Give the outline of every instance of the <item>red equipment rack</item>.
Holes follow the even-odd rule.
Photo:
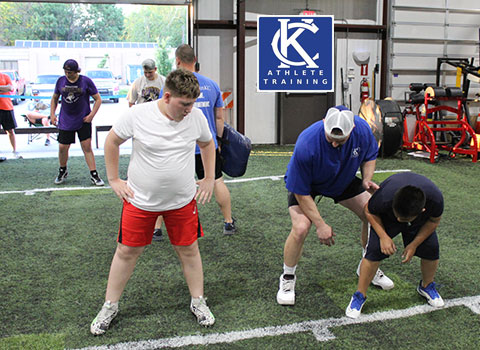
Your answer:
[[[468,122],[464,108],[465,99],[459,88],[432,88],[430,87],[425,89],[423,104],[418,102],[413,105],[406,108],[404,114],[416,114],[416,122],[414,135],[412,143],[409,141],[406,122],[406,118],[404,118],[404,124],[403,146],[406,148],[430,152],[430,162],[434,163],[439,154],[439,150],[447,150],[452,158],[459,154],[472,155],[472,162],[477,162],[479,149],[475,132]],[[458,142],[446,142],[437,140],[436,135],[439,132],[456,132],[459,137]],[[440,118],[433,118],[434,115],[439,115],[439,111],[447,111],[456,114],[456,120],[448,120]],[[444,101],[456,101],[456,107],[446,105]],[[473,145],[468,145],[469,135]]]

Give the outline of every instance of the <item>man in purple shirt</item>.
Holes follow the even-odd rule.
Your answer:
[[[55,180],[55,184],[63,184],[68,174],[67,165],[70,145],[75,143],[75,134],[79,135],[78,136],[85,159],[90,171],[90,177],[92,184],[99,186],[103,186],[104,182],[99,176],[96,170],[94,154],[91,147],[92,121],[98,110],[102,101],[96,87],[91,79],[80,74],[80,69],[77,62],[73,59],[69,59],[64,63],[63,67],[65,74],[57,80],[54,93],[51,100],[51,107],[50,111],[51,123],[58,126],[59,132],[58,138],[59,146],[59,162],[60,166],[58,175]],[[60,113],[58,121],[55,112],[57,108],[60,95],[62,96]],[[92,110],[90,107],[90,96],[95,100]]]

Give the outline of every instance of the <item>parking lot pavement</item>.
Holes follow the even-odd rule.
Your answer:
[[[99,148],[96,150],[96,142],[95,127],[98,125],[112,125],[115,120],[124,110],[128,108],[128,103],[124,97],[117,104],[110,101],[103,101],[99,110],[92,123],[92,146],[95,155],[103,155],[103,146],[108,132],[98,132],[98,142]],[[58,157],[58,143],[52,139],[50,146],[45,146],[45,135],[41,135],[28,144],[28,135],[16,135],[16,142],[17,152],[24,158],[35,158]],[[28,127],[28,124],[21,115],[27,113],[30,100],[27,99],[14,106],[14,112],[18,127]],[[7,135],[0,135],[0,155],[9,159],[13,159],[12,149]],[[84,156],[78,139],[75,144],[71,144],[69,156]],[[131,150],[131,139],[120,146],[121,154],[130,154]]]

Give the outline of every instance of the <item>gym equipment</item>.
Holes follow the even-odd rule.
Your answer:
[[[472,162],[476,162],[479,150],[475,133],[468,120],[468,114],[465,93],[462,89],[455,87],[444,88],[436,86],[427,86],[423,84],[410,84],[410,90],[413,91],[406,102],[408,103],[403,113],[404,126],[403,141],[403,146],[406,148],[424,151],[430,153],[430,162],[434,163],[438,158],[440,150],[445,150],[449,152],[449,157],[454,158],[458,153],[472,156]],[[413,141],[410,141],[406,132],[406,114],[414,114],[416,117],[416,121]],[[448,112],[455,114],[449,119]]]
[[[379,146],[379,155],[383,157],[387,157],[395,155],[399,149],[401,151],[403,130],[403,116],[399,105],[394,101],[390,99],[380,100],[374,101],[370,99],[366,99],[360,107],[359,116],[366,120],[370,126]]]
[[[244,175],[246,171],[249,156],[252,148],[250,139],[240,133],[227,123],[224,123],[224,130],[221,140],[220,138],[221,148],[221,155],[223,160],[222,169],[223,172],[232,177],[239,177]]]

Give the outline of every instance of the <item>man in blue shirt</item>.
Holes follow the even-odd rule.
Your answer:
[[[367,240],[367,221],[363,209],[371,195],[379,186],[371,181],[375,168],[378,146],[367,122],[342,106],[329,109],[324,120],[315,123],[303,131],[299,136],[285,176],[286,187],[288,191],[288,203],[292,226],[284,248],[284,271],[280,278],[280,283],[276,301],[283,305],[295,305],[295,293],[294,289],[296,280],[295,271],[302,253],[304,241],[312,224],[316,226],[316,233],[321,243],[330,246],[334,244],[335,234],[332,227],[324,221],[314,201],[316,196],[328,197],[355,213],[362,221],[362,246],[365,247]],[[394,287],[393,282],[378,269],[372,283],[386,290]],[[355,175],[359,168],[362,175],[361,179]],[[360,264],[356,272],[359,273]]]
[[[222,95],[218,84],[212,80],[196,72],[195,68],[196,58],[193,48],[187,44],[182,44],[176,49],[175,56],[176,67],[185,69],[194,73],[200,85],[200,94],[195,103],[195,107],[200,108],[206,118],[215,143],[216,154],[215,171],[215,180],[214,193],[216,201],[219,206],[224,218],[223,233],[226,235],[232,235],[236,233],[237,229],[235,225],[236,220],[232,217],[230,192],[224,182],[223,177],[221,159],[217,141],[217,136],[222,138],[224,127],[224,112]],[[199,148],[197,145],[195,155],[196,159],[195,164],[196,173],[199,180],[204,177],[204,170]],[[161,219],[155,224],[155,231],[158,232],[161,225]],[[154,241],[156,239],[154,234]]]
[[[357,290],[353,295],[346,311],[347,316],[353,318],[359,317],[363,306],[366,300],[366,292],[371,280],[381,261],[397,252],[396,246],[392,239],[401,232],[405,248],[402,255],[402,263],[409,263],[414,255],[421,258],[421,269],[422,279],[417,287],[418,293],[425,298],[432,307],[441,307],[445,304],[436,289],[434,278],[439,262],[439,245],[436,230],[439,224],[444,208],[444,202],[442,193],[434,183],[424,176],[413,173],[394,174],[385,180],[371,198],[365,208],[366,217],[371,224],[366,252],[362,261]]]

